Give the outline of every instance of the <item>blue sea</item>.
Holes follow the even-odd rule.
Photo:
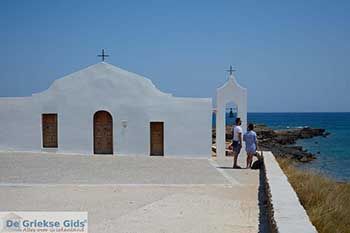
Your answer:
[[[269,127],[275,129],[283,129],[308,126],[315,128],[322,128],[331,133],[328,137],[317,137],[310,139],[299,140],[297,144],[302,146],[309,151],[317,155],[317,159],[309,163],[302,165],[303,167],[315,169],[332,177],[340,181],[350,181],[350,113],[248,113],[248,122],[252,122],[257,124],[265,124]],[[229,117],[229,113],[227,113],[226,118],[227,124],[232,124],[234,120],[234,117]],[[215,122],[215,114],[213,117],[213,122]]]

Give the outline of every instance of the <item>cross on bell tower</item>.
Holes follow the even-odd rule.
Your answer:
[[[230,65],[230,69],[225,71],[229,72],[230,75],[233,75],[233,71],[234,72],[237,70],[233,69],[232,65]]]
[[[102,53],[96,56],[101,57],[102,57],[102,61],[106,60],[105,59],[105,57],[109,57],[109,55],[105,54],[105,50],[103,49],[102,48]]]

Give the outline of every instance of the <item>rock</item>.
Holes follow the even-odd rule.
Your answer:
[[[313,160],[315,158],[311,157],[304,156],[300,158],[299,161],[305,163],[305,162],[309,162]]]
[[[283,130],[273,130],[265,126],[257,125],[257,131],[259,141],[259,145],[262,149],[271,151],[277,156],[293,158],[301,162],[308,162],[316,158],[313,154],[304,149],[300,146],[290,146],[295,144],[298,139],[302,139],[315,137],[320,136],[328,135],[330,134],[323,129],[306,127],[302,128],[289,129]]]

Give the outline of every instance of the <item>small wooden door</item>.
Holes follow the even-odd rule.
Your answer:
[[[57,114],[42,114],[42,130],[43,148],[56,148],[58,147],[57,132]]]
[[[113,122],[111,114],[105,111],[99,111],[94,114],[94,154],[113,154]]]
[[[164,126],[163,122],[151,122],[150,125],[151,150],[150,155],[154,155],[163,156],[164,154]]]

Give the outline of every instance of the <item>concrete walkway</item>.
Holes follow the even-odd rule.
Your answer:
[[[191,232],[195,233],[208,232],[240,232],[248,233],[258,232],[259,218],[258,196],[259,176],[259,171],[229,168],[232,164],[231,158],[218,161],[214,160],[155,157],[84,156],[70,155],[15,153],[0,153],[0,211],[17,211],[88,211],[89,217],[89,232],[96,233],[106,232],[137,233]],[[243,166],[244,157],[240,161]]]

